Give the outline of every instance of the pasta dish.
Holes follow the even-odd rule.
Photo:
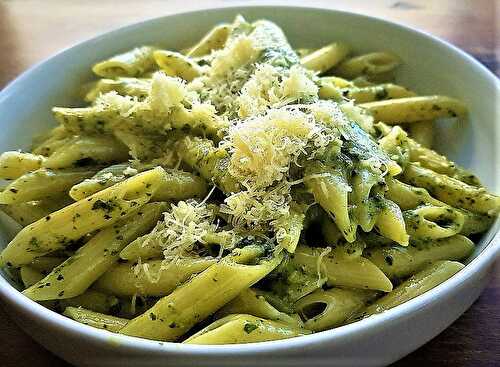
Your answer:
[[[474,241],[493,224],[500,207],[500,198],[487,191],[473,174],[432,149],[434,120],[467,118],[467,107],[460,101],[444,95],[421,96],[395,83],[394,71],[402,61],[397,56],[385,51],[356,55],[344,42],[334,42],[319,49],[293,48],[278,25],[266,20],[250,22],[239,16],[231,23],[217,25],[193,46],[176,52],[148,44],[98,62],[91,69],[98,79],[82,86],[80,107],[53,107],[57,127],[34,139],[31,151],[11,151],[0,154],[0,178],[6,181],[0,193],[0,210],[23,227],[0,254],[0,265],[23,285],[23,295],[76,321],[111,332],[154,340],[198,344],[228,344],[258,342],[289,338],[335,328],[393,308],[442,283],[464,267],[461,262],[474,252]]]

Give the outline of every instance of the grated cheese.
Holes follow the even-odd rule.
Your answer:
[[[299,156],[307,154],[306,148],[310,142],[318,149],[325,146],[331,141],[323,125],[317,124],[312,115],[293,109],[282,108],[269,110],[266,115],[252,117],[234,125],[230,129],[227,137],[223,144],[231,153],[230,163],[228,168],[229,172],[245,186],[249,186],[257,190],[269,186],[275,182],[283,180],[290,168],[291,162],[297,162]]]
[[[230,215],[231,223],[234,227],[244,227],[256,229],[267,229],[268,223],[289,213],[289,205],[291,201],[290,190],[290,186],[286,183],[281,184],[271,188],[260,190],[249,189],[235,193],[227,197],[220,208],[221,212]]]
[[[273,66],[269,64],[261,64],[256,67],[255,72],[242,88],[242,92],[237,101],[239,108],[238,115],[243,118],[262,113],[270,108],[283,106],[301,100],[318,99],[318,88],[312,80],[312,74],[300,66],[294,66],[288,71]]]
[[[161,114],[167,114],[175,107],[180,105],[182,101],[192,98],[192,94],[190,95],[183,80],[179,78],[168,76],[162,72],[157,72],[153,74],[151,86],[147,103],[148,103],[152,111]]]

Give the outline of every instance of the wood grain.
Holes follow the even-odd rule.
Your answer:
[[[148,18],[183,11],[193,10],[202,7],[240,5],[239,1],[220,0],[198,1],[187,0],[119,1],[104,0],[76,1],[50,0],[43,1],[25,0],[0,0],[0,88],[30,66],[71,45],[117,27]],[[331,7],[376,16],[415,27],[447,40],[472,54],[494,72],[499,73],[498,62],[499,50],[497,37],[499,2],[495,0],[452,0],[426,1],[408,0],[404,1],[388,0],[355,1],[343,0],[331,1],[309,0],[307,6]],[[491,283],[476,303],[446,331],[418,350],[393,365],[393,367],[419,366],[434,367],[442,366],[469,367],[500,366],[500,340],[498,333],[500,326],[500,264],[496,265]],[[65,362],[54,356],[33,341],[16,326],[0,308],[0,365],[21,367],[28,366],[69,366]],[[249,4],[266,3],[259,1],[253,1]]]

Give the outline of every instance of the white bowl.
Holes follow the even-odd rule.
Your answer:
[[[150,20],[113,31],[70,48],[25,72],[0,93],[0,151],[29,146],[32,136],[54,124],[49,110],[53,105],[65,106],[77,103],[78,85],[92,78],[90,66],[98,60],[141,44],[158,44],[167,48],[180,49],[192,44],[217,22],[230,21],[238,12],[251,19],[268,18],[282,26],[294,46],[315,47],[336,40],[346,41],[358,51],[388,50],[400,55],[404,62],[398,74],[398,81],[422,93],[447,94],[465,101],[470,108],[470,121],[456,126],[441,126],[437,138],[438,149],[460,163],[473,169],[490,189],[498,192],[499,153],[497,145],[500,131],[497,110],[499,83],[496,77],[470,56],[443,41],[409,28],[389,22],[360,15],[330,10],[290,7],[240,7],[197,11]],[[408,354],[441,332],[465,311],[480,294],[488,280],[488,275],[500,247],[499,221],[484,237],[465,268],[446,282],[423,295],[391,310],[356,323],[312,335],[287,340],[244,345],[202,346],[165,343],[118,335],[80,324],[48,310],[25,297],[6,279],[0,277],[0,296],[8,311],[24,330],[45,347],[73,364],[81,366],[245,366],[249,365],[272,366],[314,365],[343,366],[378,366],[390,363]],[[0,245],[5,246],[10,236],[6,225],[0,229]]]

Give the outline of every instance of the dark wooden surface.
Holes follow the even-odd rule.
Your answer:
[[[27,68],[63,48],[111,29],[140,20],[176,12],[211,6],[226,6],[242,3],[237,1],[223,0],[196,1],[188,0],[153,1],[109,0],[74,1],[52,0],[41,1],[25,0],[0,0],[0,88]],[[498,75],[498,16],[500,9],[499,1],[492,0],[409,0],[405,1],[389,0],[351,1],[347,0],[331,1],[308,1],[308,5],[330,7],[372,15],[410,25],[443,38],[472,54]],[[476,303],[460,318],[444,332],[421,348],[393,365],[395,367],[417,366],[428,367],[448,366],[463,367],[500,366],[500,267],[497,262],[490,284]],[[19,329],[0,308],[0,366],[10,367],[41,366],[59,367],[67,364],[41,347]],[[266,3],[253,0],[250,4]]]

